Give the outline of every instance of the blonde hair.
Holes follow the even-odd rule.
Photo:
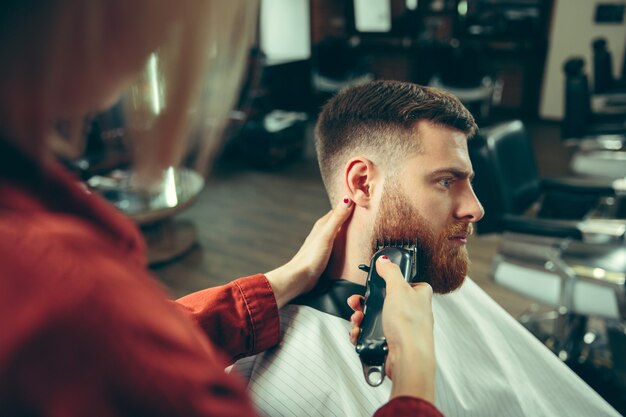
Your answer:
[[[153,176],[160,170],[180,162],[191,143],[191,133],[198,152],[196,159],[205,171],[212,156],[219,147],[219,140],[230,110],[233,106],[255,31],[258,3],[250,0],[46,0],[7,1],[0,13],[0,81],[0,134],[24,151],[40,158],[50,151],[49,139],[52,125],[60,114],[55,106],[67,95],[69,100],[89,102],[90,94],[106,88],[106,82],[122,75],[130,77],[144,69],[123,95],[128,135],[134,140],[134,169],[145,178]],[[85,87],[72,85],[73,81],[68,74],[76,74]],[[75,114],[82,121],[83,114]]]
[[[196,153],[194,157],[196,169],[205,174],[214,156],[222,143],[220,139],[235,103],[247,60],[256,20],[256,8],[246,0],[201,2],[203,10],[194,9],[193,15],[204,12],[206,19],[191,26],[179,25],[173,28],[170,42],[162,46],[148,61],[147,68],[129,90],[124,101],[128,121],[127,130],[133,137],[136,173],[153,177],[169,166],[178,164],[191,147]],[[158,74],[157,82],[161,88],[151,89],[147,95],[145,89],[146,78],[154,77],[155,67]],[[158,112],[153,111],[155,99],[164,107]]]

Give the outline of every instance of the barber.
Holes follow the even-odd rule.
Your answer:
[[[193,32],[207,34],[207,24],[220,26],[220,19],[202,20],[201,8],[209,17],[221,8],[238,7],[242,12],[249,2],[196,2],[188,0],[93,0],[5,1],[0,11],[0,296],[0,416],[250,416],[256,414],[240,379],[224,372],[224,367],[235,359],[267,349],[280,341],[278,309],[296,296],[313,288],[327,263],[336,234],[355,206],[348,200],[318,220],[300,250],[287,264],[267,273],[243,278],[171,301],[146,268],[144,244],[136,227],[101,199],[85,190],[55,159],[55,154],[74,147],[51,133],[55,120],[79,117],[110,105],[148,57],[169,35]],[[379,268],[389,287],[382,317],[390,351],[388,367],[394,386],[391,400],[376,415],[440,415],[433,405],[435,367],[432,328],[431,289],[426,284],[410,288],[394,265],[388,262]],[[159,158],[144,160],[142,169],[158,171]],[[158,142],[156,155],[170,154],[172,143]],[[362,318],[356,298],[352,298],[355,328]],[[181,47],[193,49],[194,42],[184,42]],[[194,90],[183,82],[178,85]]]

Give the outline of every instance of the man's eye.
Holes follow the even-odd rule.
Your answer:
[[[439,184],[446,188],[449,188],[453,181],[453,179],[451,178],[444,178],[440,180],[439,179]]]

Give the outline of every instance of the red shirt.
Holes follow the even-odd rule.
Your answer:
[[[224,367],[235,359],[264,350],[279,342],[279,322],[276,304],[270,284],[263,275],[238,279],[226,285],[201,291],[172,302],[145,266],[145,253],[141,237],[134,225],[104,201],[89,193],[62,168],[56,164],[38,165],[0,141],[0,415],[83,416],[253,416],[255,412],[242,383],[236,376],[224,373]],[[404,397],[393,400],[377,412],[376,416],[407,415],[440,416],[431,404],[415,398]]]

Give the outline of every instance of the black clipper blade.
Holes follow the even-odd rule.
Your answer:
[[[382,310],[384,299],[386,295],[386,287],[385,282],[376,271],[375,265],[378,258],[384,255],[388,256],[391,261],[399,266],[401,271],[407,282],[415,282],[417,278],[417,241],[384,240],[383,242],[376,241],[376,250],[368,266],[362,264],[358,267],[368,273],[367,282],[363,312],[364,316],[356,346],[356,351],[359,355],[363,366],[364,375],[367,383],[372,386],[379,386],[385,380],[385,365],[388,349],[382,326]]]

